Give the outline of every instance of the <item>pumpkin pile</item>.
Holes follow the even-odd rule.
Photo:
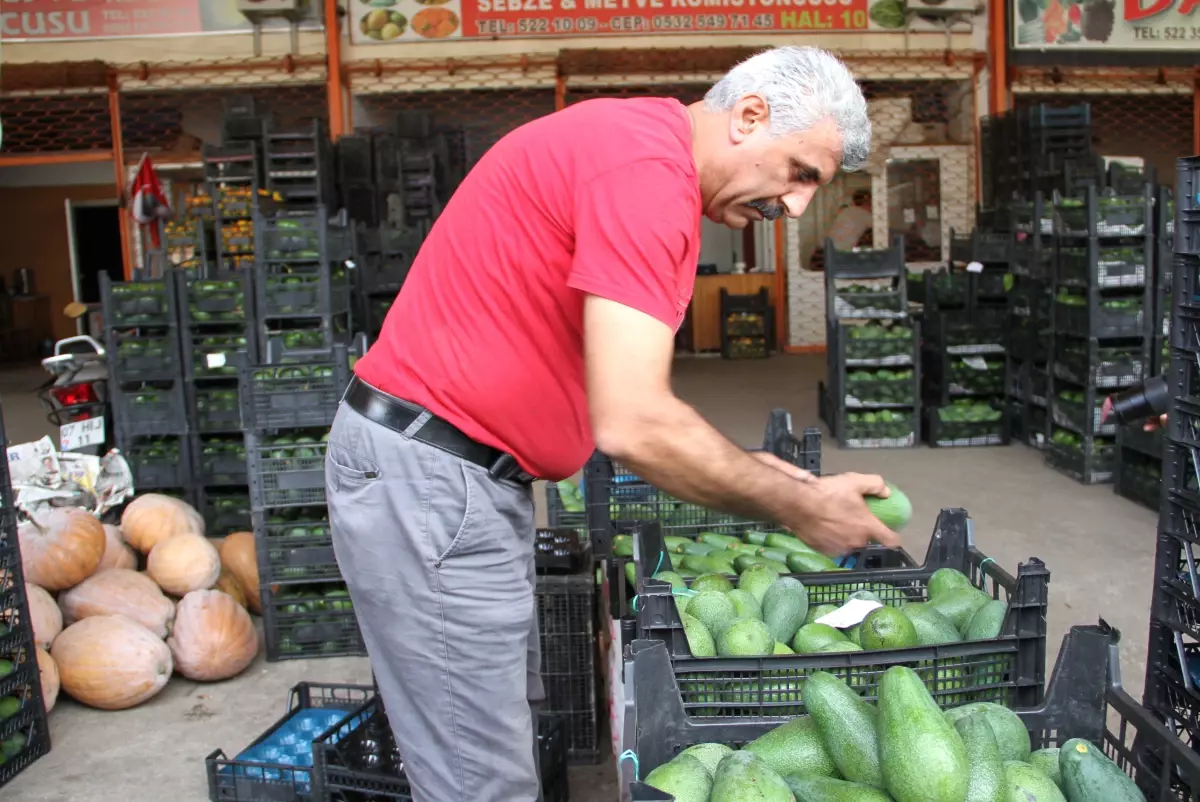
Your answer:
[[[194,681],[217,681],[236,676],[252,663],[258,652],[258,634],[248,611],[260,612],[257,566],[253,533],[239,532],[215,542],[205,537],[205,522],[193,507],[173,497],[151,493],[139,496],[126,507],[119,527],[103,524],[88,511],[65,507],[17,527],[42,688],[47,710],[53,709],[60,689],[82,704],[109,711],[134,707],[161,692],[174,672]]]

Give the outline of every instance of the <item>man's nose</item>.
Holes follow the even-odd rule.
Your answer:
[[[816,187],[802,185],[782,196],[781,201],[785,208],[787,216],[794,219],[801,216],[811,201],[816,191]]]

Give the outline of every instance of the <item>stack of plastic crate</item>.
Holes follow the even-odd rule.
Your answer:
[[[224,273],[241,268],[249,268],[253,263],[255,246],[254,221],[262,179],[259,143],[251,141],[241,141],[218,146],[205,146],[202,152],[207,193],[212,202],[214,249],[218,270]]]
[[[188,451],[193,502],[205,520],[209,535],[219,536],[249,529],[250,511],[238,383],[239,369],[252,361],[257,351],[254,318],[253,270],[243,269],[201,277],[176,273],[188,415]]]
[[[323,206],[310,213],[257,218],[255,226],[256,242],[255,281],[257,329],[259,356],[264,363],[273,364],[328,360],[334,346],[351,342],[354,323],[351,308],[351,285],[347,263],[353,255],[353,228],[332,224]]]
[[[1153,270],[1155,250],[1152,186],[1146,184],[1139,195],[1116,196],[1089,184],[1079,198],[1058,198],[1054,206],[1056,251],[1054,287],[1053,347],[1048,391],[1051,416],[1046,463],[1086,484],[1113,482],[1118,461],[1115,423],[1101,421],[1104,398],[1114,390],[1136,384],[1146,378],[1150,365],[1154,292]]]
[[[1195,551],[1200,540],[1200,487],[1197,483],[1200,450],[1200,304],[1195,297],[1200,285],[1200,156],[1179,160],[1175,191],[1176,204],[1175,247],[1173,273],[1174,301],[1170,331],[1171,358],[1167,376],[1172,396],[1163,454],[1163,476],[1144,702],[1195,748],[1200,747],[1200,576]]]
[[[427,231],[427,226],[404,227],[385,224],[379,227],[377,237],[372,238],[379,246],[360,263],[358,272],[361,283],[361,296],[364,307],[363,330],[372,338],[377,337],[387,313],[403,285]]]
[[[266,187],[274,196],[278,196],[281,209],[289,212],[302,211],[314,211],[320,207],[328,207],[336,200],[333,189],[334,171],[332,149],[325,123],[320,120],[313,120],[303,127],[287,128],[268,122],[264,127],[263,169]]]
[[[191,378],[183,363],[176,274],[170,272],[160,278],[113,283],[104,273],[100,278],[103,316],[110,377],[108,389],[115,443],[129,462],[136,490],[165,492],[189,498],[192,485],[190,449],[185,378]]]
[[[915,282],[910,286],[925,284],[921,326],[926,336],[922,349],[923,406],[925,411],[925,438],[932,447],[1006,445],[1009,441],[1009,422],[1003,401],[1007,387],[1005,279],[1011,259],[1011,240],[1006,236],[976,232],[961,238],[951,231],[951,262],[949,269],[928,274],[923,282]]]
[[[828,363],[826,380],[818,388],[820,414],[842,447],[857,448],[913,447],[920,433],[920,399],[919,327],[908,311],[903,237],[896,237],[890,249],[874,251],[836,251],[831,240],[825,244],[825,268]]]
[[[325,361],[300,364],[248,365],[240,370],[240,390],[245,448],[268,660],[362,654],[364,649],[352,606],[334,556],[326,504],[324,458],[329,429],[350,376],[346,347],[336,346]]]
[[[1044,448],[1049,424],[1049,412],[1047,399],[1049,342],[1052,329],[1053,225],[1052,212],[1043,195],[1037,194],[1031,202],[1016,202],[1001,216],[1011,229],[1013,244],[1008,312],[1009,399],[1014,435],[1023,443],[1038,449]]]
[[[569,756],[574,763],[594,763],[599,759],[600,727],[598,699],[597,644],[598,619],[597,590],[593,566],[590,557],[573,572],[556,574],[540,568],[535,591],[541,664],[540,670],[545,696],[542,711],[562,717],[565,722]]]
[[[751,295],[734,295],[722,288],[720,295],[721,356],[726,359],[766,358],[771,352],[774,329],[774,312],[770,303],[768,290],[764,288],[759,293]]]
[[[38,658],[22,572],[22,565],[16,527],[16,515],[6,461],[0,461],[0,619],[5,623],[0,635],[0,788],[50,750],[50,739],[42,693]],[[2,419],[0,415],[0,443],[7,444]]]

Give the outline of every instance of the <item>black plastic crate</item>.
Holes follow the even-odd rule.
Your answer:
[[[1017,264],[1027,268],[1027,274],[1036,275],[1039,271],[1035,265],[1025,260],[1022,252],[1022,246],[1028,244],[1037,246],[1039,236],[1052,236],[1055,232],[1053,207],[1046,199],[1044,193],[1037,192],[1032,200],[1013,201],[1009,205],[1009,212],[1011,216],[1013,230],[1019,235],[1015,237],[1016,248],[1015,259]],[[1042,277],[1049,278],[1048,272]],[[1030,236],[1025,237],[1019,236],[1023,234]]]
[[[373,256],[359,265],[364,291],[371,293],[383,293],[394,294],[399,292],[407,278],[412,266],[414,256],[397,254]]]
[[[560,490],[556,483],[547,482],[545,486],[547,510],[547,520],[550,527],[555,528],[567,528],[587,532],[587,517],[586,504],[583,504],[582,508],[569,512],[564,504]]]
[[[351,600],[343,585],[326,582],[306,585],[261,586],[264,629],[268,661],[339,656],[364,656],[366,652]]]
[[[595,577],[589,568],[576,575],[538,576],[535,595],[541,656],[540,672],[546,696],[541,708],[546,712],[564,717],[569,756],[573,763],[595,763],[599,757],[600,724],[598,707],[596,625],[597,606]]]
[[[989,308],[973,308],[968,310],[942,311],[925,315],[922,327],[927,347],[963,353],[996,351],[996,346],[1002,347],[1007,341],[1008,311],[1003,307]]]
[[[1016,708],[1030,734],[1033,749],[1059,746],[1072,737],[1092,741],[1129,774],[1149,801],[1178,802],[1195,798],[1195,789],[1200,788],[1200,756],[1122,689],[1117,642],[1120,634],[1102,622],[1097,626],[1074,626],[1064,639],[1042,704]],[[622,789],[630,788],[632,802],[671,802],[672,796],[636,782],[689,746],[700,743],[724,743],[737,749],[783,722],[756,717],[710,721],[690,719],[685,705],[680,705],[678,687],[680,683],[661,644],[638,641],[632,645],[632,659],[626,669],[627,697],[624,726],[626,746],[638,760],[621,760]],[[835,672],[856,661],[830,658],[824,668]],[[916,667],[918,673],[932,674],[932,667]]]
[[[138,334],[119,334],[110,328],[107,333],[106,349],[110,357],[110,374],[116,383],[175,381],[183,375],[178,328],[172,327]]]
[[[315,770],[319,786],[317,793],[321,799],[333,802],[413,802],[412,790],[404,771],[404,761],[396,744],[382,700],[376,696],[355,710],[329,731],[321,734],[313,743]],[[565,723],[561,716],[543,712],[538,719],[538,759],[543,802],[569,802]]]
[[[1061,291],[1055,298],[1054,325],[1056,334],[1064,334],[1079,338],[1104,339],[1144,337],[1147,308],[1146,299],[1142,296],[1103,297],[1093,289],[1081,294]]]
[[[1145,285],[1154,259],[1153,239],[1145,238],[1130,243],[1114,244],[1091,239],[1081,244],[1062,244],[1058,250],[1057,283],[1080,287],[1121,288],[1141,287]]]
[[[1003,351],[980,354],[957,354],[944,351],[927,351],[923,352],[923,371],[925,378],[923,395],[925,403],[940,406],[949,404],[955,399],[988,398],[1003,396],[1008,388],[1008,361]]]
[[[336,227],[329,224],[327,215],[323,209],[318,209],[312,213],[272,218],[259,218],[255,220],[256,251],[260,258],[260,264],[270,270],[272,265],[295,265],[313,263],[329,264],[346,260],[353,256],[353,231],[347,228]]]
[[[194,462],[194,475],[198,484],[206,486],[236,486],[245,487],[247,483],[247,468],[245,444],[242,437],[219,436],[196,436],[192,446],[192,458]]]
[[[586,533],[586,525],[582,525],[577,528],[548,527],[535,529],[534,547],[535,567],[539,574],[568,574],[590,569],[592,564],[591,545]]]
[[[961,571],[993,598],[1008,601],[1009,609],[997,639],[933,647],[938,659],[953,657],[962,668],[976,677],[978,684],[965,690],[959,680],[954,691],[964,701],[995,701],[1007,704],[1033,705],[1039,703],[1044,689],[1049,572],[1041,561],[1032,557],[1012,576],[974,546],[973,525],[964,509],[947,509],[940,512],[923,566],[795,575],[806,585],[811,605],[842,600],[847,585],[861,583],[872,586],[885,604],[926,601],[928,580],[937,568],[948,567]],[[684,708],[718,717],[732,715],[721,710],[731,705],[759,716],[788,716],[803,713],[802,702],[789,694],[779,694],[774,682],[795,683],[814,670],[833,665],[863,667],[862,675],[855,678],[856,687],[870,695],[879,676],[888,666],[928,661],[931,647],[831,655],[778,655],[760,658],[702,658],[692,657],[669,583],[650,578],[658,570],[652,567],[667,559],[660,527],[645,527],[634,542],[638,576],[638,638],[665,642],[676,675],[690,681],[683,689]],[[737,673],[740,684],[720,690],[718,679]]]
[[[1049,281],[1053,280],[1056,255],[1052,240],[1048,236],[1048,232],[1037,234],[1026,232],[1018,232],[1014,236],[1012,271],[1014,275],[1041,281]]]
[[[206,534],[213,537],[221,536],[234,532],[250,531],[252,526],[250,496],[244,488],[199,488],[192,502],[206,522]]]
[[[142,491],[163,488],[188,487],[192,484],[192,463],[188,436],[167,436],[135,437],[126,440],[118,439],[118,447],[122,452],[131,470],[135,490]]]
[[[838,400],[845,409],[866,409],[909,408],[919,404],[920,392],[919,371],[914,367],[850,368],[841,378],[842,394]]]
[[[1100,435],[1108,437],[1116,437],[1118,426],[1115,421],[1102,422],[1103,414],[1103,404],[1107,394],[1092,387],[1077,386],[1052,378],[1049,398],[1052,422],[1056,425],[1081,435]]]
[[[250,490],[253,509],[258,510],[274,507],[313,506],[325,504],[325,488],[324,471],[326,430],[299,430],[296,434],[268,436],[248,431],[245,437]]]
[[[1014,430],[1013,437],[1028,446],[1040,450],[1044,450],[1047,442],[1048,414],[1047,409],[1027,404],[1022,404],[1019,411],[1019,423],[1014,421]]]
[[[106,273],[102,273],[100,279],[102,316],[106,329],[144,327],[164,328],[176,325],[179,321],[176,303],[174,277],[169,273],[160,278],[125,282],[113,282]]]
[[[951,238],[950,257],[952,262],[963,263],[977,262],[986,265],[1009,264],[1013,259],[1013,237],[1010,233],[974,230],[968,234],[960,236],[951,228]]]
[[[826,314],[828,321],[856,319],[900,319],[908,317],[904,240],[901,235],[893,238],[892,247],[884,250],[840,251],[834,247],[832,240],[826,239],[824,246],[825,260]]]
[[[1087,186],[1083,198],[1061,198],[1056,200],[1054,207],[1056,231],[1060,236],[1077,237],[1139,237],[1150,234],[1153,229],[1153,216],[1154,198],[1152,186],[1147,184],[1144,192],[1137,195],[1114,196],[1098,195],[1095,185]]]
[[[341,574],[334,554],[327,509],[323,507],[312,507],[256,512],[252,514],[261,584],[287,584],[334,580],[340,582]]]
[[[901,320],[890,324],[874,321],[862,325],[838,324],[830,330],[830,356],[836,359],[836,363],[848,367],[875,367],[909,365],[914,364],[916,350],[916,334],[913,328]]]
[[[240,433],[243,427],[239,390],[236,385],[228,384],[202,383],[188,382],[186,389],[190,411],[190,420],[193,424],[194,431],[203,434]]]
[[[1113,481],[1116,468],[1117,448],[1115,438],[1083,435],[1052,425],[1046,449],[1046,464],[1085,484],[1101,484]]]
[[[1114,488],[1115,493],[1155,511],[1159,511],[1162,492],[1162,466],[1161,457],[1156,458],[1123,446],[1119,450]]]
[[[374,696],[374,689],[370,686],[324,684],[304,682],[294,687],[289,694],[286,714],[236,756],[230,758],[220,748],[208,755],[205,762],[211,802],[316,802],[322,798],[314,785],[313,769],[290,760],[286,763],[260,756],[257,748],[273,741],[272,736],[281,731],[295,729],[294,738],[299,751],[326,730],[340,723],[342,719]],[[322,719],[304,711],[323,711],[329,714]],[[305,720],[303,730],[298,719],[301,715]]]
[[[1164,451],[1164,438],[1163,431],[1160,427],[1152,431],[1145,431],[1141,423],[1137,423],[1122,427],[1118,430],[1118,442],[1121,447],[1155,459],[1161,463]]]
[[[317,317],[286,320],[275,319],[271,323],[289,325],[267,328],[264,324],[261,339],[262,347],[261,354],[262,360],[268,364],[296,364],[330,362],[335,348],[340,345],[349,347],[353,338],[349,332],[350,318],[349,314],[331,317]]]
[[[331,425],[342,396],[350,381],[349,357],[345,346],[334,347],[332,360],[323,363],[286,365],[251,365],[241,371],[240,380],[241,417],[247,429],[261,431],[311,427],[327,427]]]
[[[996,418],[989,420],[969,420],[961,419],[953,406],[926,410],[928,427],[927,442],[932,447],[969,447],[1003,445],[1009,445],[1011,432],[1009,419],[1002,408],[997,405],[992,407]]]
[[[0,635],[0,658],[11,663],[12,670],[0,679],[0,698],[11,697],[18,701],[18,709],[0,723],[0,743],[5,747],[5,753],[12,752],[0,766],[0,787],[50,749],[50,740],[43,701],[31,619],[28,610],[20,556],[14,531],[0,531],[0,611],[6,628]],[[3,476],[3,487],[8,487],[7,476]]]
[[[236,379],[240,368],[248,363],[250,356],[254,351],[254,339],[251,332],[242,327],[219,331],[206,330],[200,332],[194,331],[186,333],[183,338],[185,375],[190,381],[213,379]]]
[[[347,269],[341,264],[323,263],[302,268],[265,272],[259,275],[256,282],[258,319],[325,316],[345,314],[350,308],[350,287]]]
[[[338,182],[339,186],[357,183],[370,183],[374,177],[373,139],[369,133],[357,134],[341,136],[334,144],[338,174]]]
[[[1019,360],[1031,362],[1044,363],[1049,359],[1051,334],[1049,321],[1027,316],[1009,315],[1010,325],[1008,335],[1007,351]]]
[[[903,448],[915,446],[920,436],[920,408],[904,409],[866,410],[843,409],[832,405],[825,388],[822,383],[818,388],[820,406],[823,411],[822,418],[829,425],[841,447],[854,449]]]
[[[671,534],[697,534],[708,531],[715,532],[740,531],[754,524],[730,515],[678,500],[641,479],[603,454],[596,452],[585,467],[584,481],[588,526],[594,553],[598,556],[608,556],[612,537],[618,533],[631,532],[642,524],[654,521],[662,523]],[[818,429],[806,428],[801,438],[786,446],[781,444],[777,456],[787,452],[792,463],[813,473],[820,473],[820,434]],[[768,421],[768,437],[779,428],[777,410]],[[793,437],[786,431],[782,437]]]
[[[151,382],[110,382],[108,391],[114,430],[118,438],[142,436],[177,435],[186,433],[188,429],[183,381],[176,379]]]
[[[181,305],[181,316],[184,327],[192,330],[223,325],[244,325],[248,317],[254,318],[251,271],[240,272],[209,278],[190,278],[180,275],[178,283],[182,292]]]
[[[1144,343],[1115,344],[1099,342],[1096,338],[1081,338],[1060,336],[1054,338],[1052,370],[1055,377],[1076,385],[1112,389],[1127,387],[1140,383],[1149,373]]]
[[[1175,249],[1177,253],[1200,256],[1200,156],[1177,159],[1177,174],[1175,190],[1178,199],[1176,207]]]
[[[968,274],[961,270],[949,270],[943,268],[935,270],[930,270],[906,273],[907,290],[909,302],[922,304],[927,312],[932,309],[961,308],[967,306],[969,297]]]

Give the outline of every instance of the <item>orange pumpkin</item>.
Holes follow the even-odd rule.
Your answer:
[[[38,646],[49,648],[63,628],[63,615],[58,605],[50,594],[39,586],[29,583],[25,583],[25,590],[35,642]]]
[[[255,613],[261,614],[261,605],[257,559],[254,536],[252,532],[236,532],[226,536],[220,547],[220,559],[223,566],[235,577],[242,588],[248,609]]]
[[[133,707],[155,696],[167,685],[173,670],[173,661],[170,649],[163,640],[141,625],[122,615],[100,615],[86,618],[67,627],[55,641],[51,654],[58,668],[62,690],[82,704],[105,710],[119,710]]]
[[[115,568],[100,572],[62,595],[59,600],[65,622],[69,625],[92,616],[123,615],[140,624],[163,639],[170,631],[175,615],[175,605],[150,577],[132,570]]]
[[[211,588],[219,578],[221,566],[218,552],[201,534],[183,533],[160,541],[151,551],[147,561],[147,573],[163,590],[179,598],[193,591]]]
[[[232,597],[243,608],[247,608],[247,599],[241,585],[229,570],[223,566],[220,575],[214,589],[225,593]]]
[[[106,536],[106,548],[97,572],[112,568],[119,568],[135,570],[137,566],[137,557],[135,552],[124,540],[119,527],[109,524],[103,524]]]
[[[93,574],[98,567],[104,553],[106,541],[103,527],[99,520],[89,512],[76,508],[58,508],[50,511],[39,520],[22,523],[18,529],[18,535],[23,567],[26,580],[49,591],[59,591],[72,587]]]
[[[237,675],[253,662],[258,650],[258,637],[249,613],[229,595],[217,590],[200,590],[188,593],[179,603],[174,631],[167,640],[175,663],[175,670],[188,679],[199,681],[213,681],[226,679]]]
[[[126,542],[142,553],[147,554],[160,542],[174,535],[189,532],[203,535],[205,531],[204,521],[195,509],[181,500],[160,494],[149,493],[136,498],[126,507],[121,520],[121,529]]]
[[[42,695],[46,712],[49,713],[55,705],[60,689],[60,678],[58,668],[53,658],[47,650],[39,645],[36,649]]]

